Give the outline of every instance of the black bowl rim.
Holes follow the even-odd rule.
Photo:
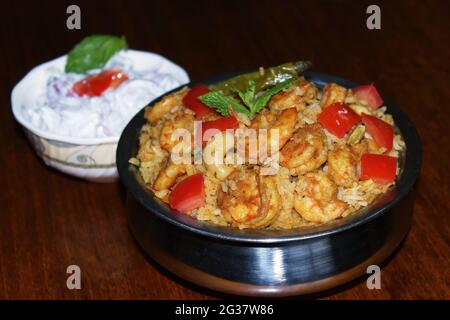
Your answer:
[[[157,199],[147,190],[142,185],[130,168],[132,168],[128,161],[130,157],[135,156],[131,153],[137,143],[137,136],[144,121],[144,108],[131,119],[122,133],[118,143],[116,161],[120,179],[130,194],[144,207],[164,220],[184,230],[219,240],[252,243],[282,243],[323,237],[342,232],[366,223],[380,216],[398,204],[412,188],[420,172],[422,160],[422,146],[417,130],[405,114],[388,99],[382,96],[384,103],[387,107],[388,112],[393,115],[396,126],[400,130],[406,144],[406,152],[403,170],[394,187],[368,207],[341,220],[336,227],[332,224],[326,224],[310,228],[282,230],[261,230],[247,229],[241,230],[237,228],[217,226],[210,223],[204,223],[186,215],[174,211]],[[320,87],[333,81],[350,89],[358,84],[339,77],[306,70],[302,75]],[[148,103],[152,105],[163,97],[186,86],[190,87],[200,82],[209,85],[252,70],[246,70],[209,77],[180,86]]]

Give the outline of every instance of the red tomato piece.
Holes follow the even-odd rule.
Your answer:
[[[363,180],[372,179],[376,182],[383,184],[388,184],[395,180],[396,176],[397,158],[385,155],[375,154],[364,154],[361,158],[361,174],[360,179]]]
[[[355,125],[360,122],[360,116],[353,111],[350,107],[344,103],[333,103],[321,112],[318,116],[318,122],[321,123],[324,128],[332,134],[339,138],[341,138]]]
[[[91,97],[95,96],[99,96],[108,89],[118,87],[120,84],[128,79],[128,77],[124,72],[123,74],[121,67],[109,70],[103,71],[97,74],[91,75],[73,84],[72,90],[79,96],[87,96]]]
[[[355,95],[358,100],[365,100],[367,103],[367,107],[371,108],[372,109],[376,109],[382,105],[383,101],[375,86],[372,84],[363,85],[353,88],[352,91]]]
[[[215,135],[220,132],[226,131],[228,129],[235,129],[239,128],[239,123],[235,116],[230,116],[222,118],[216,120],[208,121],[203,122],[201,129],[195,125],[195,140],[196,146],[203,146]]]
[[[214,112],[216,112],[210,108],[197,98],[211,91],[203,83],[199,83],[192,87],[189,91],[183,98],[183,104],[188,108],[194,111],[197,119],[203,118],[207,114]]]
[[[221,132],[225,131],[228,129],[236,129],[239,127],[239,123],[235,116],[231,115],[233,116],[224,117],[216,120],[209,121],[202,123],[202,141],[206,143],[210,138],[217,134],[217,130],[219,130]],[[210,130],[211,129],[217,129],[216,130]]]
[[[204,178],[202,172],[194,175],[189,176],[177,184],[171,192],[169,196],[169,203],[170,207],[180,212],[185,213],[198,208],[204,206],[205,202]]]
[[[394,131],[392,126],[386,122],[373,116],[368,115],[363,113],[361,116],[364,123],[366,127],[367,132],[372,136],[375,141],[380,147],[384,147],[387,151],[391,151],[393,147]]]

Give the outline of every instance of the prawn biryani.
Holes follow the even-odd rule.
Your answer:
[[[141,128],[138,153],[128,161],[137,167],[149,191],[173,209],[205,222],[230,227],[262,229],[289,229],[327,223],[350,215],[367,206],[393,186],[400,172],[399,159],[406,149],[404,141],[375,86],[371,83],[348,89],[335,83],[328,83],[322,88],[302,77],[301,73],[310,66],[309,62],[300,61],[241,75],[208,87],[200,83],[190,87],[185,87],[164,97],[145,109],[146,124]]]

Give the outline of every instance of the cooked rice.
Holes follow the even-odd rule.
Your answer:
[[[138,167],[144,181],[150,190],[161,169],[166,165],[169,155],[160,145],[159,139],[164,121],[172,121],[179,112],[193,113],[192,111],[181,106],[176,106],[155,124],[146,123],[142,128],[139,140],[140,146],[137,156],[132,158],[129,162]],[[237,190],[236,182],[232,180],[220,181],[202,164],[188,164],[186,168],[186,175],[190,176],[199,172],[203,172],[206,198],[204,206],[188,213],[193,217],[199,220],[223,226],[230,225],[225,218],[217,204],[217,195],[219,190],[226,193],[230,190]],[[275,229],[285,229],[301,227],[313,224],[305,220],[294,210],[294,206],[297,171],[280,166],[275,175],[276,186],[281,197],[282,202],[278,217],[266,228]],[[367,206],[381,194],[387,191],[392,185],[384,185],[378,184],[371,180],[359,181],[348,188],[340,186],[336,197],[350,206],[343,216],[346,216],[362,208]],[[319,92],[315,98],[308,101],[304,109],[299,111],[295,129],[317,122],[317,116],[322,110],[320,106],[321,92]],[[366,107],[364,101],[360,101],[357,105],[353,96],[349,96],[344,100],[359,114],[363,112],[374,115],[393,125],[393,117],[386,113],[386,107],[382,107],[374,111]],[[388,154],[397,158],[405,148],[405,144],[400,134],[395,134],[393,150]],[[327,141],[327,147],[330,151],[337,146],[345,144],[347,136],[340,139],[324,130]],[[155,196],[166,202],[170,190],[154,191]],[[242,128],[251,122],[247,117],[239,115]],[[317,170],[328,173],[329,169],[326,163]],[[365,139],[373,139],[366,131]],[[265,165],[270,165],[270,159],[267,159]],[[185,177],[179,177],[176,182],[180,181]]]

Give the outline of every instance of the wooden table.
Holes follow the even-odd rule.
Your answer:
[[[14,84],[33,66],[65,53],[84,36],[94,33],[125,34],[132,48],[160,53],[184,67],[193,79],[235,70],[274,65],[287,61],[306,58],[313,60],[315,70],[344,77],[360,83],[375,81],[379,89],[405,111],[418,128],[422,139],[424,154],[422,173],[416,187],[417,194],[412,228],[401,248],[382,269],[382,290],[368,290],[363,279],[339,289],[316,296],[328,299],[379,299],[450,298],[449,257],[449,242],[450,182],[449,178],[450,76],[450,1],[399,1],[377,2],[381,8],[381,30],[367,30],[366,25],[368,1],[297,1],[289,2],[244,1],[193,1],[152,4],[146,2],[109,0],[103,3],[91,1],[79,3],[82,13],[82,30],[73,32],[66,28],[66,8],[70,3],[5,1],[2,5],[0,56],[1,68],[0,149],[2,191],[0,198],[0,298],[41,299],[117,299],[198,299],[219,298],[224,296],[192,286],[176,278],[146,260],[128,230],[124,203],[125,191],[120,183],[94,184],[66,176],[48,168],[36,157],[10,110],[10,92]],[[82,290],[67,290],[66,285],[66,267],[72,264],[80,265],[82,272]]]

